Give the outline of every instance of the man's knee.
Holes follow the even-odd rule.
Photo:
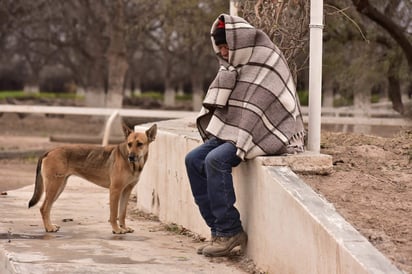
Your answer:
[[[220,158],[218,154],[210,153],[206,156],[205,161],[205,166],[208,167],[215,169],[219,169],[222,168],[225,163]]]
[[[198,166],[201,161],[203,161],[198,153],[196,153],[196,150],[193,150],[186,154],[185,159],[185,163],[186,167],[191,167]]]
[[[186,166],[190,166],[195,160],[196,157],[195,156],[192,150],[191,152],[187,153],[185,157],[185,164]]]

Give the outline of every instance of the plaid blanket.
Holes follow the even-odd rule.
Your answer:
[[[288,153],[294,153],[303,151],[304,128],[298,99],[294,82],[286,61],[280,51],[264,32],[255,28],[243,19],[239,17],[222,14],[225,20],[226,38],[229,49],[229,60],[225,60],[220,56],[219,49],[215,45],[212,36],[212,44],[221,66],[215,79],[211,84],[203,102],[203,106],[197,118],[197,127],[204,141],[214,136],[234,143],[237,148],[237,156],[244,160],[265,155],[278,155]],[[216,29],[218,18],[212,25],[211,34]]]

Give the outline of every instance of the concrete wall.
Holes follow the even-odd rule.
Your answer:
[[[288,166],[267,166],[267,157],[261,157],[241,164],[233,170],[237,200],[236,205],[240,212],[243,226],[249,237],[246,255],[254,261],[258,267],[270,273],[326,273],[401,273],[363,237],[335,211],[334,207],[318,195],[299,178]],[[149,159],[137,187],[137,207],[142,210],[157,215],[162,222],[178,224],[209,239],[210,232],[199,213],[192,196],[184,164],[184,158],[187,152],[201,143],[198,133],[193,124],[194,118],[158,122],[158,135],[156,141],[151,145]],[[135,128],[137,130],[145,130],[151,125],[142,125]]]

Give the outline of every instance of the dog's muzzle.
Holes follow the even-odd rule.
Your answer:
[[[137,161],[137,157],[134,155],[129,155],[128,157],[128,161],[131,162],[136,162]]]

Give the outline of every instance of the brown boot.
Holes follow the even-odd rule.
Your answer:
[[[201,246],[197,248],[197,254],[203,254],[203,252],[204,248],[210,245],[215,241],[217,237],[215,236],[211,236],[211,239]]]
[[[241,249],[244,250],[247,242],[247,234],[243,231],[242,231],[237,234],[233,236],[229,237],[217,237],[217,238],[212,244],[207,246],[203,248],[203,255],[213,257],[223,256],[227,256],[233,248],[238,247],[236,246],[241,246]]]

